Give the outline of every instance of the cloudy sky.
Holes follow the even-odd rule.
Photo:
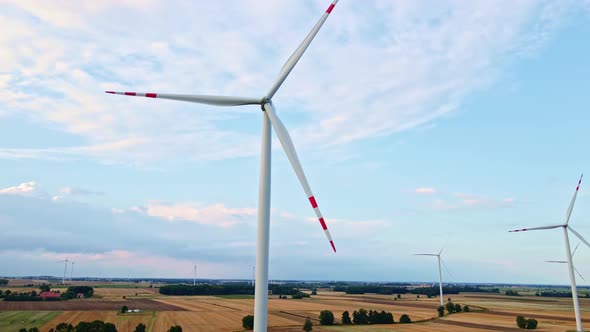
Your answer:
[[[357,1],[343,0],[338,4],[301,61],[273,99],[279,114],[291,133],[304,168],[339,250],[334,255],[276,138],[273,153],[270,278],[279,279],[427,281],[436,279],[435,261],[410,255],[444,249],[449,281],[490,282],[567,283],[567,268],[545,264],[544,260],[565,258],[561,231],[510,234],[507,229],[561,223],[580,173],[590,170],[588,150],[590,113],[590,1]],[[0,0],[0,231],[1,275],[61,275],[63,266],[55,262],[68,258],[75,260],[74,276],[190,277],[193,264],[199,265],[199,276],[207,278],[249,278],[254,261],[261,120],[259,107],[222,108],[170,101],[107,95],[104,90],[263,96],[283,64],[328,6],[329,0],[163,2],[154,0],[58,1]],[[590,189],[583,185],[570,223],[590,238]],[[577,269],[590,276],[590,248],[581,248],[576,255]]]

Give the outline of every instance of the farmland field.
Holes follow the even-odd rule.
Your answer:
[[[468,304],[473,312],[448,315],[442,318],[437,318],[438,299],[404,293],[397,301],[392,295],[365,294],[361,295],[348,295],[340,292],[320,291],[309,299],[279,299],[276,295],[269,298],[269,331],[281,332],[300,331],[304,321],[308,316],[314,324],[314,331],[367,331],[371,332],[390,331],[410,332],[425,331],[455,331],[459,332],[478,331],[521,331],[515,325],[515,318],[518,314],[539,320],[538,331],[561,332],[575,329],[571,299],[530,296],[507,296],[498,294],[468,293],[449,295],[454,303]],[[139,323],[145,324],[151,332],[165,331],[172,325],[181,325],[185,331],[210,332],[217,331],[224,332],[241,331],[241,318],[253,313],[253,298],[249,296],[161,296],[155,288],[150,288],[148,283],[139,288],[135,285],[108,287],[108,284],[102,284],[94,290],[98,298],[55,302],[0,302],[0,332],[18,331],[22,324],[28,327],[37,326],[44,332],[61,322],[76,324],[81,321],[103,320],[115,324],[119,332],[132,332]],[[407,314],[412,318],[413,324],[346,326],[320,326],[318,317],[321,310],[333,311],[338,324],[343,311],[351,313],[361,308],[368,310],[387,311],[393,313],[396,323],[402,314]],[[590,326],[590,299],[580,298],[584,322]],[[118,314],[123,305],[143,311],[137,314]],[[20,288],[23,284],[9,286]]]

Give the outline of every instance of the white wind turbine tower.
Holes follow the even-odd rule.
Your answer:
[[[558,228],[562,228],[563,230],[568,267],[574,308],[576,324],[576,331],[583,331],[582,326],[579,302],[572,259],[572,254],[569,241],[568,230],[572,232],[577,237],[585,244],[590,247],[590,243],[587,241],[576,231],[569,225],[570,218],[583,176],[583,173],[579,180],[574,194],[567,211],[566,216],[565,224],[527,228],[509,231],[512,232],[519,232],[535,230],[542,230]]]
[[[194,265],[194,270],[193,268],[194,273],[193,284],[194,287],[196,284],[197,269],[197,265]]]
[[[568,261],[558,260],[549,260],[544,262],[551,263],[557,263],[566,264],[567,262]],[[586,280],[574,265],[573,268],[574,270],[582,280]],[[572,253],[572,260],[578,248],[580,243],[578,243]]]
[[[443,292],[442,281],[442,277],[441,264],[442,260],[441,255],[444,248],[440,250],[438,254],[415,254],[413,255],[422,256],[432,256],[437,257],[438,264],[439,280],[440,300],[440,305],[443,306],[444,304]]]
[[[295,172],[334,251],[336,251],[335,247],[323,217],[303,171],[290,136],[284,125],[275,113],[275,107],[272,101],[273,97],[299,60],[339,0],[334,0],[327,9],[313,28],[283,66],[269,91],[261,97],[248,97],[170,94],[126,92],[105,91],[106,93],[123,95],[176,100],[219,106],[261,105],[263,121],[261,152],[261,164],[258,203],[257,241],[254,328],[255,332],[267,331],[269,237],[271,160],[271,126],[275,130],[281,144]]]
[[[64,262],[65,264],[64,268],[64,272],[62,280],[62,284],[65,284],[65,280],[66,276],[68,263],[70,262],[67,257],[64,261],[59,261],[59,263]]]
[[[72,279],[74,267],[75,262],[73,261],[71,261],[70,277],[70,282],[72,282]]]

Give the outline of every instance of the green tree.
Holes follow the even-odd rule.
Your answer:
[[[526,322],[526,329],[536,329],[538,324],[538,321],[535,319],[528,319]]]
[[[520,315],[516,317],[516,323],[518,327],[522,329],[526,328],[527,322],[526,318],[524,316]]]
[[[31,327],[33,328],[29,328],[28,332],[39,332],[39,329],[36,327]]]
[[[455,305],[451,302],[447,302],[447,304],[445,306],[449,314],[451,314],[455,312]]]
[[[445,308],[443,306],[439,306],[437,309],[439,317],[443,317],[444,315]]]
[[[408,323],[411,323],[411,320],[409,316],[410,315],[404,314],[400,317],[399,322],[400,323],[404,324]]]
[[[307,318],[303,326],[303,330],[307,332],[312,331],[313,329],[313,325],[310,319],[308,318]]]
[[[315,288],[313,288],[311,294],[312,295],[317,295],[317,289]]]
[[[122,306],[120,311],[121,313],[125,313],[129,310],[127,306],[125,305],[123,306]]]
[[[134,332],[146,332],[146,327],[143,323],[139,323],[135,329]]]
[[[46,284],[43,284],[39,286],[40,291],[42,292],[46,292],[50,291],[50,286]]]
[[[20,328],[18,332],[27,332],[27,329],[25,328],[21,328],[21,330]]]
[[[470,312],[470,307],[467,305],[466,304],[463,308],[463,311],[466,312]]]
[[[104,323],[103,327],[102,332],[117,332],[116,326],[112,323]]]
[[[396,296],[397,299],[401,299],[401,294],[397,294],[397,298]]]
[[[368,324],[369,322],[368,312],[364,309],[359,309],[358,313],[357,311],[354,311],[353,314],[353,323],[356,324]]]
[[[462,310],[462,308],[460,304],[455,304],[455,312],[461,312]]]
[[[167,331],[170,332],[182,332],[182,327],[178,325],[174,325],[176,326],[171,326],[169,330]]]
[[[252,330],[254,326],[254,316],[252,315],[247,315],[242,318],[242,324],[243,328],[248,330]]]
[[[65,323],[60,323],[55,327],[56,332],[71,332],[75,329],[74,328],[71,324]]]
[[[342,324],[352,324],[352,323],[349,312],[348,311],[344,311],[342,314],[342,321],[341,319]]]
[[[334,323],[334,315],[331,311],[325,310],[323,311],[321,311],[319,317],[320,321],[320,325],[333,325]]]

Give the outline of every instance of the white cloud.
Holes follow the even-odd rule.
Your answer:
[[[432,194],[436,192],[437,191],[433,188],[425,187],[415,188],[415,192],[419,194]]]
[[[30,195],[35,193],[39,191],[39,186],[36,182],[32,181],[28,182],[22,183],[16,186],[13,186],[0,189],[0,194],[15,195]]]
[[[170,221],[189,221],[198,223],[223,227],[229,227],[250,220],[256,216],[257,210],[254,208],[229,208],[222,204],[216,204],[207,206],[197,203],[186,202],[184,203],[170,203],[152,202],[143,207],[136,207],[134,210],[153,217],[163,218]]]
[[[37,123],[75,135],[77,147],[47,147],[43,149],[0,149],[1,158],[93,158],[107,162],[142,163],[179,157],[203,160],[248,156],[258,153],[258,135],[245,128],[259,124],[256,107],[232,109],[104,95],[101,90],[113,89],[212,94],[263,95],[282,65],[325,8],[325,2],[282,1],[273,4],[252,0],[247,1],[174,3],[131,1],[63,2],[57,5],[34,1],[2,2],[3,33],[0,37],[0,61],[4,64],[0,81],[1,114],[17,114]],[[573,1],[555,3],[542,1],[458,2],[396,2],[375,0],[371,2],[340,2],[316,39],[275,98],[279,111],[288,112],[302,121],[287,123],[298,146],[320,148],[393,133],[425,124],[456,110],[468,95],[492,83],[515,55],[529,54],[542,46],[563,19],[581,4]]]

